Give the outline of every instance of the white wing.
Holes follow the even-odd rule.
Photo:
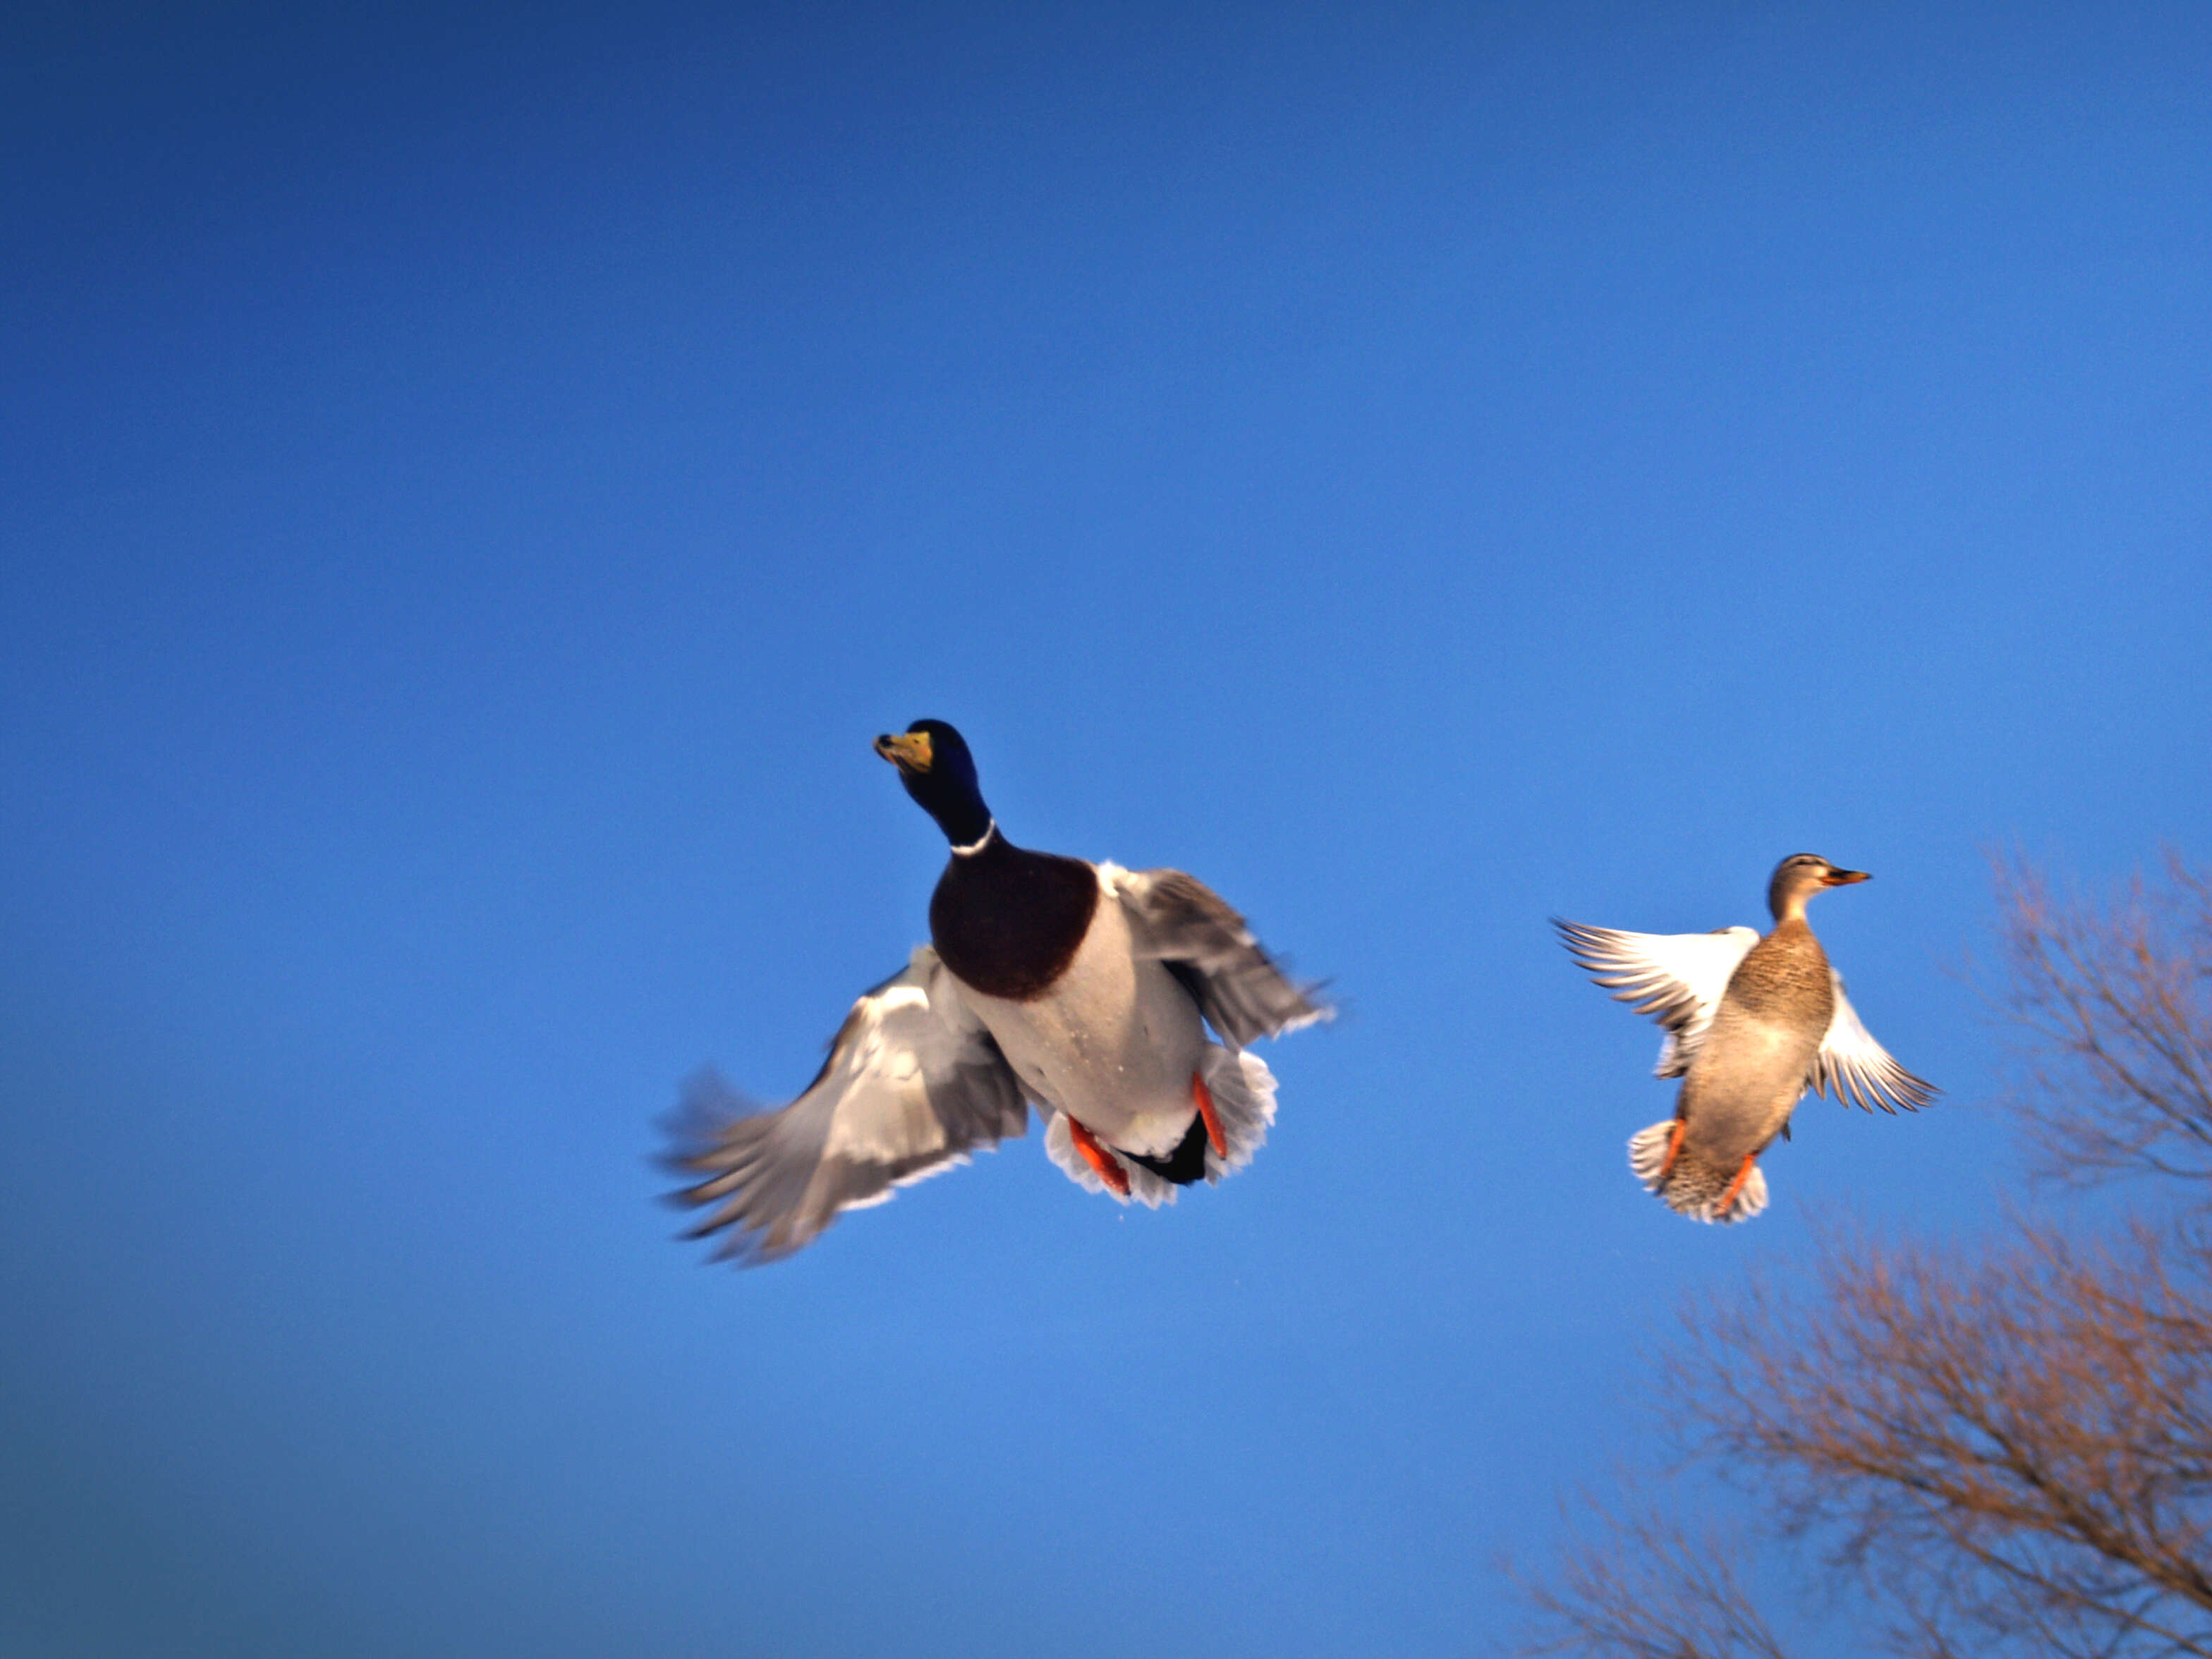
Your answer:
[[[821,1071],[799,1097],[781,1109],[744,1115],[745,1103],[710,1070],[690,1080],[671,1128],[677,1144],[666,1160],[672,1169],[704,1178],[672,1195],[672,1202],[713,1210],[687,1237],[700,1237],[728,1229],[717,1258],[763,1262],[809,1243],[842,1210],[884,1202],[895,1188],[966,1161],[967,1151],[1025,1133],[1028,1103],[1011,1067],[929,946],[915,950],[907,969],[860,997],[836,1036]]]
[[[1830,1026],[1808,1073],[1806,1085],[1841,1103],[1855,1103],[1867,1110],[1878,1104],[1885,1112],[1917,1109],[1931,1103],[1939,1090],[1905,1070],[1869,1035],[1846,997],[1843,980],[1833,972],[1834,1010]]]
[[[1666,1031],[1655,1074],[1662,1079],[1685,1074],[1738,964],[1760,937],[1755,930],[1741,925],[1702,934],[1654,935],[1586,927],[1554,918],[1553,924],[1575,961],[1620,1000],[1653,1018]]]

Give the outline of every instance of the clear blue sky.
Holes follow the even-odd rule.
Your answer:
[[[0,1650],[30,1655],[1317,1655],[1468,1651],[1509,1620],[1488,1564],[1502,1546],[1542,1548],[1556,1492],[1631,1455],[1648,1350],[1679,1293],[1790,1259],[1821,1206],[1909,1224],[1973,1225],[2008,1169],[1990,1031],[1955,969],[1988,913],[1982,848],[2011,842],[2096,878],[2170,839],[2212,847],[2212,15],[2198,5],[665,6],[19,8],[0,34]],[[849,1001],[918,940],[943,844],[866,743],[925,714],[968,732],[1002,823],[1028,845],[1198,872],[1349,1005],[1347,1018],[1272,1047],[1283,1113],[1254,1168],[1157,1216],[1082,1195],[1026,1140],[840,1224],[800,1258],[746,1275],[702,1267],[655,1202],[653,1121],[703,1061],[770,1099],[803,1084]],[[1756,921],[1771,863],[1802,849],[1875,872],[1814,913],[1875,1034],[1950,1094],[1921,1120],[1872,1120],[1815,1102],[1769,1162],[1774,1209],[1725,1234],[1671,1218],[1628,1178],[1625,1137],[1668,1110],[1650,1032],[1586,985],[1546,934],[1547,915],[1662,932]]]

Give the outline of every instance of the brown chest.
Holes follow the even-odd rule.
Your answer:
[[[1817,939],[1802,920],[1782,922],[1747,953],[1729,981],[1725,1000],[1744,1013],[1768,1024],[1824,1031],[1833,1013],[1832,979],[1828,962]]]
[[[996,838],[968,858],[956,855],[938,884],[929,908],[933,945],[947,968],[963,982],[986,994],[1016,1001],[1032,1000],[1049,989],[1073,962],[1091,923],[1101,890],[1096,870],[1080,860],[1014,848]]]

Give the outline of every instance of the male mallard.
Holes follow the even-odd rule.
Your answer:
[[[1025,1133],[1029,1102],[1047,1118],[1046,1151],[1079,1186],[1157,1206],[1200,1178],[1214,1182],[1251,1160],[1274,1116],[1275,1079],[1244,1044],[1322,1019],[1328,1011],[1279,971],[1231,908],[1195,878],[1176,870],[1137,872],[1018,848],[1005,839],[984,803],[969,747],[951,725],[927,719],[873,744],[951,842],[951,858],[930,902],[932,945],[915,948],[907,968],[857,1000],[810,1087],[782,1109],[732,1118],[728,1089],[709,1073],[688,1087],[673,1165],[704,1177],[674,1197],[712,1211],[690,1237],[730,1229],[721,1255],[765,1261],[805,1246],[842,1211],[884,1201],[893,1188],[965,1161],[967,1151]],[[1224,1041],[1208,1042],[1201,1018]]]
[[[1866,872],[1839,869],[1814,854],[1784,859],[1771,877],[1768,902],[1777,925],[1765,938],[1741,925],[1704,934],[1647,935],[1553,921],[1575,961],[1637,1012],[1651,1015],[1666,1030],[1656,1075],[1684,1078],[1674,1117],[1640,1132],[1630,1140],[1631,1170],[1673,1209],[1710,1223],[1746,1220],[1765,1208],[1766,1184],[1755,1160],[1778,1133],[1786,1137],[1793,1108],[1808,1089],[1888,1111],[1920,1109],[1939,1091],[1899,1066],[1862,1025],[1803,915],[1808,897],[1825,888],[1865,881]]]

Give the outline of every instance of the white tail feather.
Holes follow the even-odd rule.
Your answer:
[[[1214,1184],[1246,1166],[1264,1143],[1275,1115],[1276,1081],[1264,1062],[1255,1054],[1209,1043],[1201,1056],[1201,1070],[1227,1145],[1225,1154],[1216,1152],[1209,1143],[1205,1159],[1207,1181]]]
[[[1654,1124],[1638,1133],[1628,1143],[1631,1168],[1635,1178],[1649,1191],[1656,1191],[1660,1176],[1676,1121],[1670,1118]]]

